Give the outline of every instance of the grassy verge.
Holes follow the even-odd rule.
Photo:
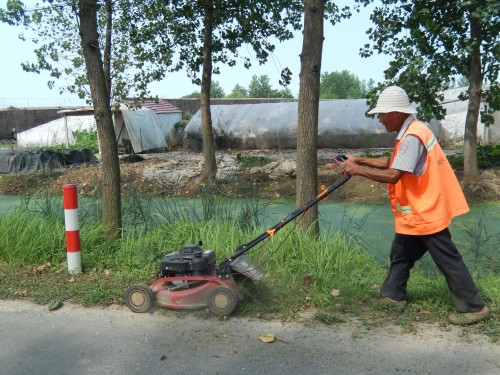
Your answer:
[[[131,284],[152,282],[159,262],[165,254],[178,250],[182,245],[203,240],[205,248],[214,249],[219,260],[233,254],[235,249],[263,232],[256,222],[244,221],[233,206],[228,209],[234,216],[220,212],[216,216],[225,219],[183,216],[183,220],[176,220],[165,213],[155,215],[133,202],[125,221],[131,222],[121,239],[116,241],[104,241],[102,228],[91,219],[95,213],[83,212],[81,216],[90,218],[82,222],[81,233],[83,274],[71,275],[67,273],[63,219],[59,207],[47,201],[23,207],[0,219],[0,299],[27,299],[39,304],[46,304],[56,299],[88,306],[106,306],[112,304],[123,304],[123,293]],[[354,242],[354,238],[336,233],[315,240],[301,234],[294,225],[290,224],[273,237],[263,242],[248,255],[267,271],[267,276],[257,283],[248,282],[241,286],[245,299],[238,306],[233,315],[285,319],[302,319],[306,317],[328,324],[358,320],[367,326],[382,325],[387,322],[397,323],[408,332],[416,331],[416,323],[423,322],[437,324],[445,330],[449,328],[446,318],[453,308],[445,281],[442,276],[430,273],[426,267],[414,269],[408,287],[408,307],[405,311],[379,306],[371,301],[378,297],[380,285],[385,277],[386,270]],[[500,337],[500,323],[496,312],[500,301],[500,278],[496,272],[485,273],[476,280],[482,294],[494,313],[494,318],[466,330],[487,335],[496,342]],[[137,212],[148,212],[157,220],[140,225]],[[92,210],[99,210],[91,203]]]

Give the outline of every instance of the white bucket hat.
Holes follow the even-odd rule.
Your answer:
[[[376,106],[367,113],[370,114],[385,113],[394,112],[398,112],[410,114],[414,114],[418,112],[412,107],[410,105],[409,99],[405,91],[401,88],[397,86],[390,86],[383,90],[380,94],[378,98]]]

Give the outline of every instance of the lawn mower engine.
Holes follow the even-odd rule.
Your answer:
[[[201,244],[196,245],[184,245],[179,251],[168,254],[164,257],[160,263],[157,278],[184,276],[190,276],[215,275],[215,263],[216,259],[214,250],[203,250]]]

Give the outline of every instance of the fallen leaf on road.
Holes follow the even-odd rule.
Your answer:
[[[265,343],[270,343],[275,341],[275,334],[271,333],[267,333],[269,334],[259,335],[259,340]]]
[[[48,308],[49,311],[53,311],[58,309],[62,307],[62,305],[63,305],[61,300],[54,300],[49,303]]]

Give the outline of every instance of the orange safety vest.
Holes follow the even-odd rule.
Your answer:
[[[421,177],[410,173],[404,172],[398,182],[394,184],[388,184],[390,199],[395,220],[395,232],[400,234],[417,235],[424,235],[436,233],[448,227],[453,217],[463,214],[469,211],[466,200],[456,177],[443,151],[432,132],[427,126],[418,120],[414,120],[410,124],[404,135],[395,145],[390,162],[391,166],[401,144],[409,134],[416,136],[421,140],[427,151],[427,156],[425,170]]]

